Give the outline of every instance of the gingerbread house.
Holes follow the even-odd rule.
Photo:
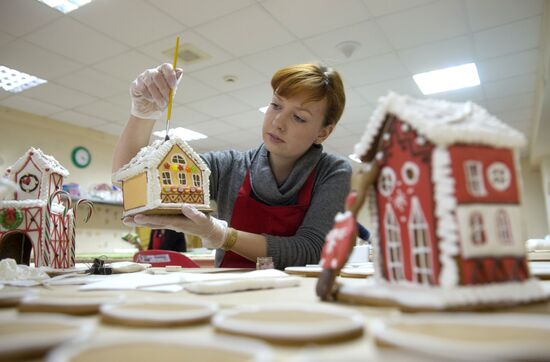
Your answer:
[[[505,124],[473,102],[453,103],[440,100],[416,99],[406,96],[391,93],[380,99],[361,140],[355,147],[355,154],[364,162],[378,162],[379,172],[370,193],[369,202],[375,257],[376,287],[387,286],[374,293],[372,289],[350,291],[368,298],[391,300],[400,304],[416,304],[442,308],[463,305],[511,304],[546,298],[537,280],[530,279],[522,230],[521,201],[518,151],[526,142],[523,135]],[[418,291],[428,292],[419,296]]]
[[[180,213],[182,204],[192,204],[200,210],[209,210],[210,197],[209,192],[209,181],[210,171],[205,163],[184,140],[176,136],[168,140],[159,140],[146,147],[142,148],[132,160],[113,175],[113,182],[121,183],[123,194],[123,205],[124,209],[123,216],[127,216],[142,213],[166,214],[173,213]]]
[[[15,164],[6,170],[4,177],[15,183],[18,188],[6,199],[0,201],[0,259],[9,258],[15,259],[17,263],[29,265],[32,250],[36,267],[44,266],[59,269],[73,268],[75,264],[75,211],[71,206],[71,201],[67,194],[61,190],[64,177],[68,176],[69,172],[51,156],[45,155],[40,149],[30,148]]]

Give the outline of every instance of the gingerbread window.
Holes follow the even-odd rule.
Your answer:
[[[432,284],[431,254],[430,241],[427,222],[419,201],[418,197],[414,196],[411,201],[411,207],[408,224],[409,236],[412,246],[412,265],[414,281],[424,284]]]
[[[464,163],[466,179],[467,187],[469,193],[474,196],[485,196],[487,193],[484,182],[483,175],[483,166],[482,162],[478,161],[469,160]]]
[[[193,183],[195,187],[201,187],[201,179],[200,175],[196,174],[194,174],[192,175],[193,179]]]
[[[487,178],[491,187],[498,191],[504,191],[510,186],[511,182],[511,173],[507,165],[501,162],[494,162],[488,167],[487,172]]]
[[[408,161],[403,164],[403,165],[401,169],[401,176],[404,183],[410,186],[411,186],[415,185],[418,181],[420,173],[418,165],[413,162],[409,161]]]
[[[482,214],[479,212],[474,212],[470,214],[470,222],[471,240],[474,245],[481,245],[486,243],[486,237],[484,228],[484,224]]]
[[[162,172],[162,183],[165,185],[172,185],[171,176],[170,172]]]
[[[389,277],[391,281],[398,281],[404,279],[402,258],[401,245],[401,237],[400,228],[393,208],[390,203],[387,203],[385,209],[384,225],[386,236],[386,250],[387,254],[386,257]]]
[[[185,174],[183,172],[179,172],[178,174],[179,184],[181,185],[185,185],[187,184],[187,180]]]
[[[185,159],[182,155],[178,154],[176,154],[172,156],[172,162],[176,164],[180,164],[184,165],[186,164],[186,160]]]
[[[499,209],[496,214],[496,220],[497,234],[500,242],[504,244],[513,244],[512,231],[510,219],[507,212],[503,209]]]

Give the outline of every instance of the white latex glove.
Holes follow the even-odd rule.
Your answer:
[[[155,68],[146,70],[142,73],[132,82],[130,87],[131,105],[131,115],[145,119],[159,119],[166,108],[168,104],[170,89],[173,89],[175,94],[179,81],[181,78],[182,70],[178,68],[174,71],[169,63],[165,63]]]
[[[199,211],[195,207],[185,204],[182,208],[182,212],[185,217],[179,215],[175,216],[169,216],[149,215],[139,214],[132,217],[126,217],[123,221],[125,225],[132,226],[149,227],[155,229],[170,229],[175,231],[197,235],[201,237],[204,247],[211,248],[220,248],[223,244],[227,237],[228,231],[228,226],[227,222],[207,215]]]

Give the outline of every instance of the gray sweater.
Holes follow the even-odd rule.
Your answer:
[[[312,170],[316,167],[316,174],[310,206],[301,225],[294,236],[284,237],[273,235],[265,235],[267,239],[267,255],[272,257],[276,268],[283,269],[287,266],[295,266],[318,263],[326,234],[330,231],[336,213],[343,210],[345,198],[350,189],[351,167],[347,160],[341,157],[322,152],[322,146],[313,146],[297,162],[290,174],[281,185],[277,184],[269,165],[267,149],[262,144],[261,147],[244,152],[232,150],[205,153],[201,155],[211,170],[210,185],[211,199],[217,202],[217,217],[230,223],[234,204],[247,170],[250,170],[252,192],[255,199],[268,205],[291,205],[296,203],[298,194]],[[216,250],[216,265],[219,266],[223,257],[223,250]]]

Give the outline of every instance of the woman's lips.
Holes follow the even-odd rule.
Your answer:
[[[285,141],[271,133],[268,133],[268,135],[271,141],[275,143],[285,143],[283,142]]]

